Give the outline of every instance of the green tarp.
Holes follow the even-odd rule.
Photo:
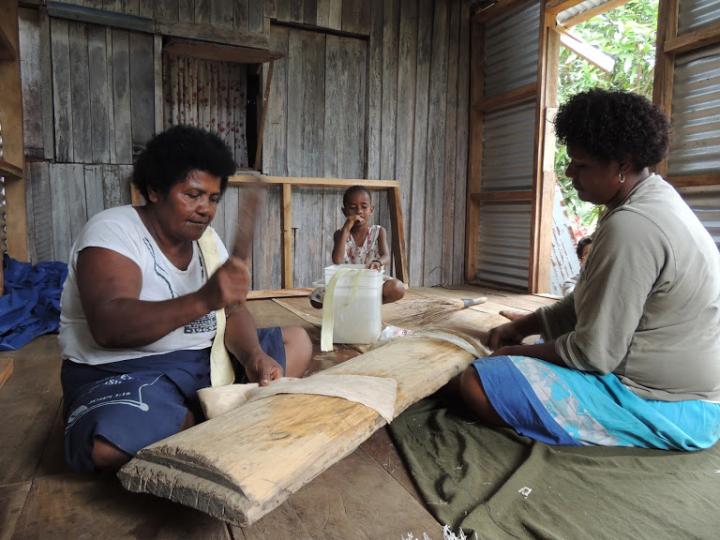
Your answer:
[[[533,442],[509,430],[488,428],[463,416],[437,397],[431,397],[414,405],[393,421],[390,427],[393,438],[430,510],[440,522],[481,539],[525,538],[572,539],[656,539],[720,539],[720,444],[707,451],[687,453],[612,447],[559,447]]]

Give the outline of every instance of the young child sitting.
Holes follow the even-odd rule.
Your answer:
[[[332,255],[333,264],[363,264],[368,268],[377,270],[382,272],[390,262],[390,253],[388,248],[385,229],[379,225],[371,225],[369,222],[374,210],[369,190],[362,186],[356,185],[347,189],[343,196],[343,204],[342,211],[347,220],[342,228],[336,231],[333,238],[334,244]],[[382,303],[389,303],[401,299],[405,293],[405,287],[399,280],[386,275],[384,279],[382,293]],[[312,306],[321,307],[324,290],[315,289],[310,299]]]

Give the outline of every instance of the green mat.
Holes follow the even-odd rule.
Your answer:
[[[516,435],[513,431],[485,427],[452,410],[440,398],[432,397],[417,403],[393,421],[390,427],[393,438],[430,510],[440,522],[481,539],[523,538],[574,539],[590,538],[675,539],[697,538],[720,539],[720,444],[709,450],[693,454],[628,448],[547,446]]]

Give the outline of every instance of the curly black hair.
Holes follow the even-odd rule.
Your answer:
[[[132,182],[148,201],[148,187],[166,196],[173,185],[183,181],[192,170],[201,170],[221,178],[221,191],[224,192],[228,182],[228,176],[234,174],[236,165],[231,151],[218,135],[196,127],[185,125],[178,125],[165,130],[151,139],[139,156],[134,166]]]
[[[343,197],[343,207],[347,207],[349,199],[353,195],[358,192],[365,192],[368,196],[368,197],[372,202],[372,196],[370,192],[366,187],[359,185],[353,185],[344,192]]]
[[[595,88],[575,95],[559,108],[555,121],[555,132],[560,142],[581,148],[595,158],[604,161],[614,160],[620,162],[629,160],[636,171],[656,164],[662,160],[668,148],[669,126],[666,117],[656,106],[642,96],[631,92],[613,91]]]
[[[576,247],[576,253],[579,260],[582,260],[582,258],[585,246],[592,244],[592,237],[586,236],[579,240]]]

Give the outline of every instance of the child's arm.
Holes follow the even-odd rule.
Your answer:
[[[390,256],[390,251],[387,244],[386,233],[384,227],[380,227],[378,238],[378,252],[380,261],[384,267],[389,267],[391,259]]]
[[[334,243],[332,254],[332,260],[334,264],[343,264],[345,257],[345,245],[350,234],[353,226],[357,220],[357,216],[352,215],[347,218],[343,227],[335,232],[333,237]]]

